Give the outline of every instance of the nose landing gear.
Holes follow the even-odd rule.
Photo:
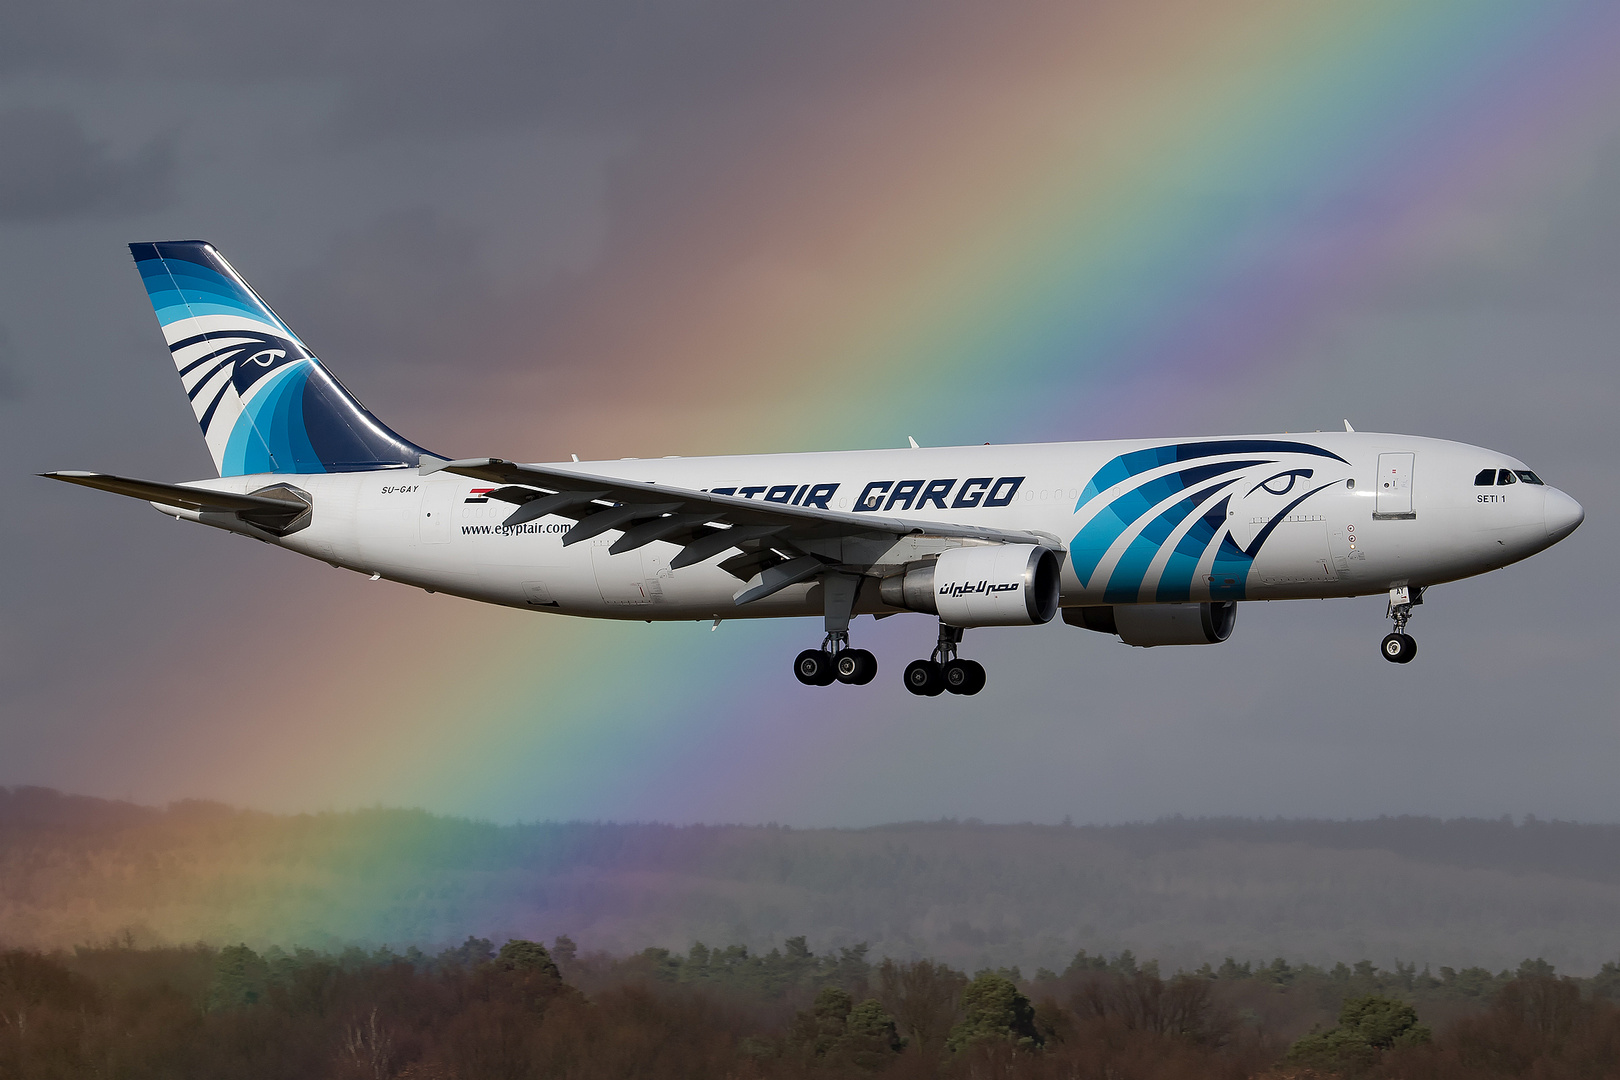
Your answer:
[[[961,695],[973,695],[982,690],[986,682],[985,669],[977,661],[957,658],[957,647],[963,638],[963,630],[940,623],[938,644],[929,659],[913,661],[905,670],[904,681],[907,689],[918,696],[935,696],[946,691]]]
[[[1382,652],[1386,660],[1396,663],[1408,663],[1415,657],[1417,645],[1414,638],[1404,633],[1396,632],[1386,635],[1382,642]]]
[[[1404,631],[1411,616],[1413,607],[1422,603],[1423,587],[1402,587],[1390,589],[1387,617],[1394,623],[1394,632],[1385,636],[1381,644],[1381,652],[1385,659],[1393,663],[1406,664],[1415,658],[1417,647],[1415,639]]]

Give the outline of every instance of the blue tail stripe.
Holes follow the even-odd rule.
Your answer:
[[[138,265],[150,298],[163,326],[195,314],[245,314],[286,330],[284,324],[257,298],[239,284],[207,266],[184,260],[148,260]]]
[[[274,460],[263,434],[265,429],[259,413],[292,369],[288,368],[268,376],[265,385],[252,402],[245,404],[241,415],[233,426],[222,464],[222,475],[245,475],[275,471]]]
[[[369,470],[415,464],[427,451],[396,434],[374,417],[337,382],[286,325],[210,245],[198,240],[132,244],[130,249],[159,322],[176,339],[170,346],[191,388],[190,395],[223,477],[263,472],[302,473]],[[226,366],[231,375],[203,400],[204,391]]]

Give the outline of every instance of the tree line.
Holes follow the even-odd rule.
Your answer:
[[[695,943],[683,955],[656,947],[628,956],[581,952],[571,940],[494,942],[472,938],[439,953],[227,947],[137,948],[126,943],[51,952],[0,951],[0,1078],[330,1077],[339,1080],[515,1080],[522,1078],[800,1078],[929,1077],[1132,1078],[1325,1076],[1429,1078],[1614,1076],[1620,1058],[1620,965],[1608,963],[1591,979],[1564,978],[1543,961],[1527,960],[1514,971],[1379,969],[1367,961],[1332,966],[1228,961],[1168,975],[1127,951],[1105,957],[1079,952],[1063,971],[999,968],[968,973],[931,960],[871,960],[864,945],[815,954],[802,936],[762,953]]]

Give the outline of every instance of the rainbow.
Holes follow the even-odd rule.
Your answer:
[[[1199,403],[1224,387],[1286,377],[1302,363],[1298,343],[1342,315],[1346,300],[1470,243],[1473,222],[1456,208],[1472,197],[1532,200],[1571,182],[1597,129],[1620,103],[1620,4],[1327,2],[1068,4],[955,8],[857,80],[859,92],[834,92],[735,159],[716,162],[710,190],[590,274],[568,318],[539,337],[533,365],[445,407],[441,428],[404,433],[441,452],[536,459],[901,445],[909,433],[930,444],[1195,432],[1211,424]],[[98,705],[128,714],[129,745],[106,747],[101,790],[159,799],[180,791],[284,811],[386,802],[507,820],[561,818],[713,820],[749,805],[787,806],[804,823],[845,822],[818,783],[882,741],[867,723],[831,723],[825,710],[871,717],[919,708],[895,686],[860,697],[802,692],[787,678],[787,657],[820,632],[803,625],[652,626],[590,623],[489,609],[342,576],[326,584],[315,616],[264,587],[196,629],[194,647],[225,640],[271,670],[300,671],[295,708],[273,695],[172,694],[179,672],[152,672]],[[889,666],[933,632],[899,618],[859,631]]]

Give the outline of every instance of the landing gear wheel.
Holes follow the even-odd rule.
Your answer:
[[[972,660],[954,659],[944,664],[942,672],[945,689],[954,694],[963,695],[973,695],[983,688],[986,678],[982,665]]]
[[[852,685],[866,685],[877,675],[877,660],[870,651],[862,649],[849,649],[837,654],[833,663],[837,681]]]
[[[831,654],[819,649],[806,649],[798,655],[794,663],[794,672],[799,681],[805,685],[820,686],[830,685],[836,676]]]
[[[905,668],[904,679],[906,687],[911,693],[921,696],[936,696],[945,690],[944,676],[940,665],[930,660],[915,660]]]
[[[1381,649],[1384,658],[1390,662],[1403,664],[1411,662],[1417,652],[1417,644],[1414,638],[1404,633],[1391,633],[1383,639]]]

